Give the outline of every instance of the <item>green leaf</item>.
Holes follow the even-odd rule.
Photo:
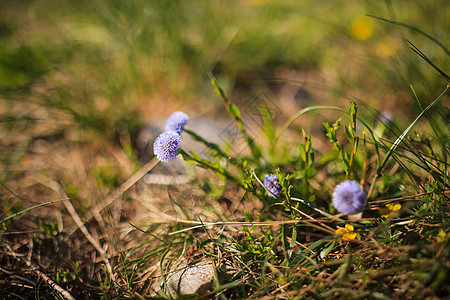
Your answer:
[[[312,176],[313,170],[311,168],[307,168],[306,170],[305,168],[304,177],[307,178],[311,178]]]
[[[352,101],[351,104],[350,108],[349,109],[350,117],[351,115],[352,119],[356,116],[357,109],[357,105],[356,102]]]
[[[320,256],[322,259],[326,257],[333,249],[335,245],[335,241],[331,242],[330,242],[327,248],[326,248],[320,252]]]
[[[239,168],[241,170],[245,169],[246,167],[239,158],[232,157],[226,154],[217,144],[210,142],[207,141],[200,136],[198,135],[194,132],[187,129],[183,131],[190,135],[193,139],[203,144],[214,153],[218,156],[226,159],[232,164]]]
[[[305,150],[307,153],[310,152],[311,148],[311,138],[306,138],[305,143]]]
[[[351,142],[353,142],[354,134],[353,130],[351,126],[352,125],[350,125],[343,127],[345,128],[345,132],[347,139]]]
[[[299,145],[299,149],[300,155],[303,161],[305,162],[307,161],[306,156],[306,152],[302,145],[301,144],[300,142]]]
[[[340,124],[342,119],[340,117],[333,125],[333,129],[336,130],[339,128]]]
[[[228,108],[228,113],[235,119],[240,119],[241,117],[240,111],[236,104],[231,103],[230,105],[229,103],[227,110]]]
[[[270,109],[265,106],[264,106],[260,108],[260,111],[264,121],[262,130],[269,142],[272,142],[275,138],[275,128],[273,120]]]
[[[292,236],[291,241],[289,246],[291,247],[289,248],[294,248],[296,240],[297,240],[297,230],[295,226],[294,226],[292,230]]]

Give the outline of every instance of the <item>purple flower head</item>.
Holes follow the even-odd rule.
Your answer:
[[[392,125],[392,124],[394,121],[392,114],[390,111],[383,111],[382,113],[381,111],[379,118],[383,123]]]
[[[352,180],[346,180],[336,186],[333,195],[333,204],[336,209],[341,213],[348,215],[357,213],[361,211],[365,208],[367,200],[366,195],[357,182]]]
[[[180,111],[176,111],[178,112],[173,113],[167,120],[165,127],[166,132],[167,131],[174,131],[179,134],[181,134],[185,126],[189,119],[188,115]]]
[[[167,162],[175,158],[178,153],[178,151],[181,146],[181,139],[180,135],[176,132],[172,131],[168,131],[161,134],[157,137],[154,143],[154,153],[161,162]]]
[[[267,188],[269,197],[271,197],[275,198],[281,195],[282,191],[282,188],[279,182],[278,176],[275,174],[266,174],[264,178],[264,186]]]

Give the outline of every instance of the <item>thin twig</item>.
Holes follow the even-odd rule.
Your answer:
[[[404,196],[395,198],[391,198],[382,200],[371,201],[371,204],[381,204],[394,202],[399,201],[404,201],[409,200],[423,196],[434,193],[434,191],[429,191],[431,192],[425,192],[412,195]],[[450,189],[446,189],[442,191],[444,194],[448,192],[450,192]]]
[[[50,182],[47,186],[60,193],[64,196],[63,202],[67,210],[78,227],[92,245],[100,254],[102,258],[105,263],[106,267],[112,281],[115,282],[112,268],[108,258],[106,252],[93,237],[88,230],[79,216],[74,207],[70,201],[70,199],[63,189],[61,185],[57,182],[48,178]]]
[[[111,279],[114,281],[114,277],[111,265],[107,257],[106,251],[105,251],[93,237],[87,229],[72,204],[69,200],[66,200],[63,202],[70,215],[71,215],[76,224],[88,240],[96,250],[100,253],[105,264]],[[65,193],[62,189],[60,193]]]
[[[64,299],[69,300],[75,300],[75,298],[66,290],[61,287],[57,284],[44,273],[37,268],[30,260],[22,258],[16,253],[12,251],[10,253],[18,260],[22,261],[35,273],[44,280],[49,287],[60,294]]]
[[[310,226],[318,228],[326,232],[334,234],[335,230],[327,225],[323,224],[322,222],[317,220],[305,213],[299,209],[295,207],[293,207],[293,209],[305,217],[317,223],[322,226],[322,227],[315,225],[312,224],[307,221],[305,221],[305,223],[310,225]]]
[[[218,226],[274,226],[288,224],[306,223],[311,225],[310,221],[321,222],[314,219],[309,221],[301,219],[295,220],[271,221],[261,222],[246,222],[248,221],[242,222],[238,221],[224,222],[203,222],[191,220],[178,220],[174,218],[173,222],[174,221],[178,223],[193,224],[200,224],[195,226],[194,226],[169,233],[169,235],[174,235],[183,232],[203,227]],[[325,228],[320,228],[323,229]],[[334,229],[333,232],[334,234]]]
[[[103,200],[101,208],[95,206],[93,209],[94,212],[92,216],[88,221],[93,218],[98,219],[102,210],[107,207],[136,183],[138,181],[151,170],[159,163],[159,158],[158,160],[156,156],[148,162],[140,169],[123,183]]]
[[[55,203],[67,200],[69,198],[63,198],[65,199],[60,199],[38,204],[28,208],[22,210],[12,215],[1,220],[0,219],[0,224],[5,222],[15,217],[31,210],[39,207]]]

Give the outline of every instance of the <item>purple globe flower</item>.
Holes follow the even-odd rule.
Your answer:
[[[181,146],[181,137],[177,132],[173,131],[167,131],[169,132],[164,132],[157,137],[154,143],[154,153],[161,162],[167,162],[175,158],[178,153],[178,151]]]
[[[366,195],[357,182],[352,180],[346,180],[336,186],[333,195],[333,204],[336,209],[341,213],[348,215],[357,213],[362,211],[365,207],[367,202]]]
[[[266,174],[264,178],[264,186],[267,188],[269,197],[271,197],[275,198],[281,195],[282,191],[282,188],[279,182],[278,176],[275,174]]]
[[[179,134],[181,134],[185,126],[189,119],[188,115],[180,111],[176,111],[178,112],[173,113],[167,120],[165,127],[166,132],[167,131],[174,131]]]

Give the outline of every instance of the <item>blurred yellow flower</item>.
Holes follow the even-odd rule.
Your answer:
[[[266,3],[268,1],[266,0],[242,0],[245,2],[249,4],[250,5],[262,5]]]
[[[381,217],[384,218],[388,218],[390,214],[399,211],[401,208],[401,204],[395,203],[388,203],[390,204],[386,204],[384,208],[380,208],[379,211]]]
[[[365,19],[361,18],[356,18],[358,19],[353,20],[351,24],[351,32],[353,36],[357,39],[362,40],[366,40],[370,38],[373,32],[373,28],[372,23]]]
[[[398,51],[398,46],[396,42],[393,38],[389,37],[385,37],[377,43],[376,48],[377,51],[379,55],[386,56],[390,56],[395,55]]]
[[[347,241],[349,241],[356,238],[357,237],[357,233],[353,232],[354,228],[354,226],[349,224],[346,224],[344,229],[340,227],[336,229],[335,234],[341,236],[342,240]]]
[[[436,237],[436,241],[439,243],[443,243],[445,240],[447,236],[447,235],[443,229],[440,229],[440,230]]]

